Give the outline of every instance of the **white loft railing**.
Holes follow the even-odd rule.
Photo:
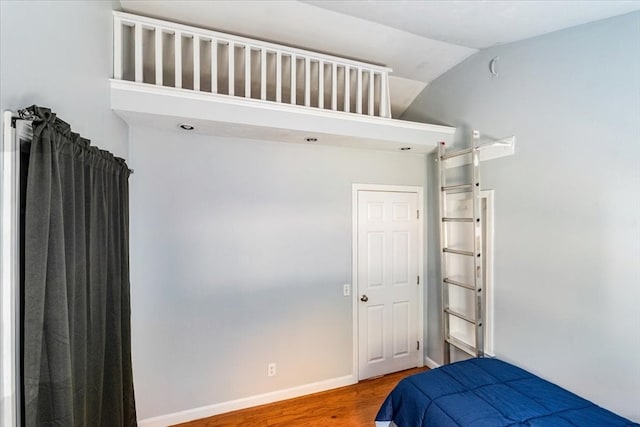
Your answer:
[[[260,100],[322,109],[391,118],[388,79],[389,68],[309,51],[120,12],[114,10],[114,79]]]

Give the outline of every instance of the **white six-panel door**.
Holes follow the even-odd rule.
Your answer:
[[[358,362],[358,376],[360,380],[414,367],[420,365],[419,336],[419,293],[419,243],[420,221],[418,217],[419,197],[417,192],[373,191],[357,191],[357,266],[357,272]]]

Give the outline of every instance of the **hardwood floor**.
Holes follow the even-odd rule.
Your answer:
[[[182,427],[293,427],[299,426],[310,427],[329,427],[333,426],[348,427],[372,427],[377,411],[387,395],[400,380],[407,376],[427,370],[429,368],[415,368],[374,379],[366,380],[354,385],[337,389],[274,403],[232,412],[178,425]]]

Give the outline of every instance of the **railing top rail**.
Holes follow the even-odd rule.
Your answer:
[[[265,49],[283,53],[298,55],[324,61],[352,67],[372,70],[387,74],[393,70],[388,67],[316,52],[308,50],[263,41],[190,26],[128,13],[117,11],[113,11],[113,16],[125,23],[129,23],[134,24],[138,23],[154,27],[160,27],[165,30],[174,31],[179,31],[191,35],[195,35],[223,42],[231,42],[243,45],[248,45],[252,47]]]

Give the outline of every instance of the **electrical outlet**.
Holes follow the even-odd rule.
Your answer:
[[[267,374],[269,377],[277,375],[276,374],[276,363],[269,363],[268,366]]]
[[[344,284],[343,287],[343,296],[350,296],[351,294],[351,289],[350,284]]]

